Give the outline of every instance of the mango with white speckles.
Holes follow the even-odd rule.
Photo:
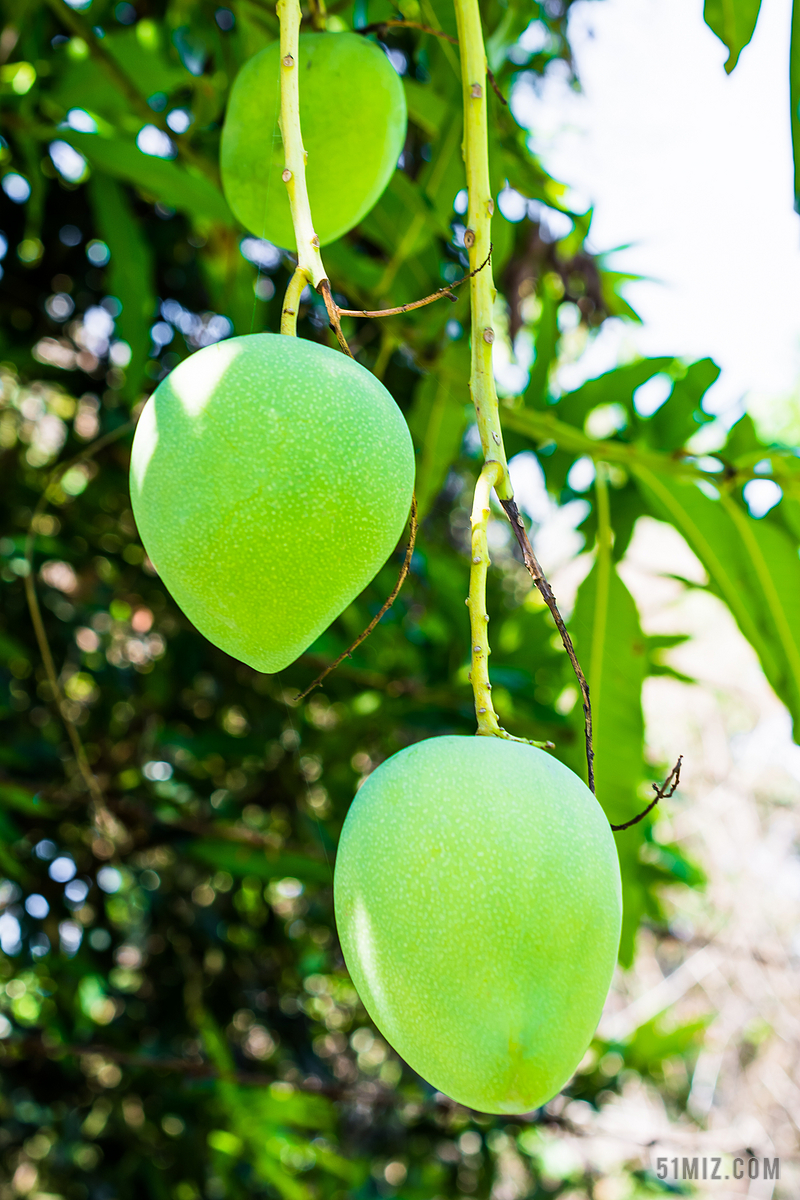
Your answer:
[[[186,615],[211,642],[260,671],[275,673],[296,659],[373,578],[397,544],[409,513],[414,479],[414,455],[408,427],[392,397],[373,374],[337,351],[289,335],[259,334],[227,340],[192,354],[161,382],[142,412],[133,444],[130,481],[133,510],[143,544],[160,577]]]
[[[470,1108],[489,1113],[524,1113],[543,1105],[565,1085],[583,1057],[599,1020],[615,965],[621,926],[621,886],[617,853],[608,821],[593,794],[573,772],[545,751],[500,738],[449,736],[431,738],[404,749],[380,765],[360,788],[344,824],[336,861],[334,890],[337,926],[347,967],[365,1007],[387,1040],[410,1066],[438,1090]]]
[[[304,33],[299,40],[299,101],[303,143],[307,154],[306,179],[314,226],[321,245],[330,243],[354,227],[373,208],[392,177],[406,138],[407,113],[405,95],[400,78],[382,49],[361,35],[342,33]],[[224,192],[235,215],[252,233],[293,250],[296,245],[286,188],[281,177],[286,163],[279,126],[280,82],[279,42],[274,42],[247,61],[232,86],[221,140],[220,163]]]

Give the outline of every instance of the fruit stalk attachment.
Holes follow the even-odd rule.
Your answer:
[[[353,357],[342,332],[339,315],[321,257],[319,237],[315,233],[308,195],[305,170],[307,155],[303,145],[299,104],[299,81],[297,67],[299,60],[299,32],[302,15],[299,0],[278,0],[277,11],[280,23],[280,113],[279,122],[284,149],[285,167],[281,177],[286,186],[297,248],[298,264],[287,289],[282,312],[281,333],[296,336],[296,318],[300,294],[308,281],[323,296],[333,329],[343,353]]]
[[[480,550],[475,549],[476,513],[484,514],[488,522],[488,501],[492,485],[511,524],[529,573],[549,608],[577,678],[582,695],[584,712],[588,786],[594,791],[591,706],[588,685],[550,587],[535,556],[513,497],[500,425],[499,408],[492,367],[494,289],[490,262],[485,269],[476,269],[491,249],[490,228],[494,207],[490,185],[488,159],[488,124],[486,94],[487,67],[478,0],[454,0],[458,28],[464,112],[464,151],[468,193],[468,226],[463,239],[470,260],[471,352],[470,389],[486,465],[477,483],[473,511],[473,537],[469,603],[472,624],[471,675],[479,734],[509,737],[500,727],[491,703],[488,676],[488,636],[484,619],[482,632],[475,622],[477,612],[486,613],[485,594],[488,559],[484,529]]]
[[[285,167],[282,177],[287,189],[297,247],[298,268],[304,271],[314,287],[318,289],[326,276],[319,249],[319,240],[314,230],[306,183],[305,166],[307,156],[303,145],[299,105],[299,83],[297,67],[299,60],[299,32],[302,15],[299,0],[278,0],[277,11],[280,23],[280,115],[279,122],[284,149]]]
[[[502,465],[497,462],[487,462],[482,469],[475,488],[471,519],[471,562],[469,595],[466,602],[469,609],[471,636],[471,668],[470,679],[473,690],[479,735],[504,736],[492,703],[488,664],[490,650],[488,638],[489,617],[486,606],[486,583],[489,561],[487,534],[491,491],[502,479]]]
[[[509,740],[525,742],[543,749],[553,749],[553,743],[532,741],[514,737],[501,727],[492,702],[491,694],[492,686],[489,679],[488,659],[491,652],[488,637],[489,618],[486,605],[486,581],[490,562],[487,533],[492,488],[496,487],[502,475],[502,469],[498,461],[484,464],[476,485],[471,516],[471,562],[469,595],[466,602],[469,609],[471,636],[471,666],[470,679],[473,690],[478,727],[477,735],[502,737]]]
[[[467,229],[464,236],[471,270],[470,287],[471,320],[472,324],[470,391],[474,406],[485,462],[499,462],[502,471],[494,489],[500,499],[512,499],[513,493],[508,473],[492,366],[492,348],[495,338],[493,311],[495,292],[491,262],[481,271],[475,270],[490,253],[490,227],[494,206],[489,179],[486,89],[486,61],[478,0],[455,0],[460,50],[464,115],[464,150],[468,195]]]
[[[301,295],[309,281],[309,277],[304,269],[298,265],[291,278],[285,294],[281,316],[281,334],[296,336],[297,314]]]

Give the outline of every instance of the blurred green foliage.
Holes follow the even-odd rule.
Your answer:
[[[0,898],[3,1160],[9,1180],[0,1193],[72,1198],[381,1197],[485,1196],[506,1178],[532,1197],[588,1187],[585,1163],[553,1152],[553,1130],[570,1127],[570,1104],[599,1105],[635,1072],[659,1085],[679,1113],[703,1022],[677,1029],[651,1021],[622,1045],[596,1043],[563,1097],[522,1120],[474,1115],[436,1093],[398,1059],[369,1022],[344,969],[332,917],[331,880],[338,833],[357,785],[389,754],[422,737],[473,730],[466,607],[469,496],[479,463],[468,399],[468,297],[381,322],[344,321],[357,359],[383,379],[407,416],[417,446],[421,527],[408,584],[370,639],[302,704],[293,697],[363,629],[392,587],[403,550],[301,660],[279,676],[261,676],[204,642],[168,597],[138,541],[126,488],[131,424],[146,393],[188,353],[228,335],[277,328],[291,257],[237,228],[217,184],[217,145],[227,92],[239,64],[277,35],[269,0],[73,3],[5,0],[0,48],[3,115],[0,370],[3,625],[0,629]],[[557,374],[609,316],[636,319],[619,292],[625,282],[585,247],[592,215],[571,212],[566,191],[534,159],[512,111],[490,95],[498,340],[528,382],[502,403],[508,443],[575,519],[595,562],[580,589],[570,625],[596,698],[597,793],[612,822],[630,819],[671,765],[644,761],[641,688],[646,676],[671,672],[661,655],[680,639],[647,638],[617,567],[640,516],[671,522],[687,540],[794,715],[800,711],[798,458],[786,447],[763,445],[747,416],[727,430],[702,408],[717,367],[665,358],[627,364],[564,395]],[[362,226],[324,252],[334,288],[352,307],[401,305],[459,278],[465,270],[458,62],[452,45],[414,28],[381,31],[406,86],[411,121],[401,169]],[[500,717],[517,735],[551,739],[563,760],[583,771],[582,723],[576,688],[553,624],[516,555],[500,512],[491,527],[492,680]],[[565,4],[488,0],[483,6],[490,64],[506,97],[569,58]],[[651,819],[617,836],[625,888],[624,967],[642,921],[670,937],[664,889],[702,886],[702,870],[657,836]],[[30,622],[25,580],[37,591],[64,699],[57,705]],[[397,17],[388,0],[331,5],[330,31]],[[401,0],[403,18],[454,33],[454,15],[445,0]],[[320,297],[304,297],[300,334],[333,345]],[[77,729],[104,805],[91,804],[63,720]],[[599,461],[609,504],[604,517],[592,465]],[[660,1185],[642,1175],[635,1194],[653,1194]]]

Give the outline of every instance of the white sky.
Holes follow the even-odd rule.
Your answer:
[[[702,21],[702,0],[584,0],[572,8],[570,32],[584,95],[573,94],[558,75],[548,78],[538,93],[519,87],[512,98],[516,115],[534,131],[534,144],[551,173],[596,206],[591,245],[598,251],[634,243],[612,257],[611,266],[660,280],[629,285],[626,296],[645,321],[642,330],[612,322],[584,357],[583,376],[592,376],[615,365],[621,352],[714,357],[724,372],[714,391],[714,408],[720,412],[746,395],[750,408],[796,393],[800,379],[800,219],[794,212],[788,93],[790,0],[771,0],[763,5],[756,33],[730,77],[722,69],[728,52]]]

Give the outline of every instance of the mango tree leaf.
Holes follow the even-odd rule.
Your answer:
[[[409,119],[421,129],[430,138],[439,137],[452,110],[452,106],[447,99],[440,95],[430,86],[403,76],[403,86],[405,92]]]
[[[668,357],[643,359],[615,369],[588,381],[575,391],[562,396],[554,410],[558,419],[581,427],[590,410],[605,404],[621,404],[626,411],[629,421],[637,420],[633,405],[633,395],[640,386],[656,375],[674,369],[675,360]]]
[[[667,400],[646,423],[648,437],[652,444],[663,450],[671,451],[682,447],[698,429],[713,418],[700,408],[701,399],[719,376],[720,368],[708,357],[692,364],[682,378],[677,379]]]
[[[634,323],[641,323],[640,316],[624,297],[622,290],[626,284],[640,280],[641,276],[635,274],[610,270],[604,266],[600,276],[601,292],[603,303],[609,315],[626,318]]]
[[[9,783],[2,783],[0,787],[0,808],[6,809],[10,808],[27,815],[52,818],[57,815],[57,810],[42,800],[38,793],[34,793],[23,787]]]
[[[164,204],[197,219],[214,221],[234,227],[234,219],[220,190],[203,175],[193,173],[172,161],[144,154],[132,139],[117,137],[113,139],[94,134],[77,133],[71,130],[62,130],[61,136],[83,154],[93,168],[135,185]]]
[[[800,0],[794,0],[792,15],[790,51],[790,118],[794,163],[794,175],[795,209],[800,213]]]
[[[294,877],[309,883],[331,883],[333,866],[301,855],[291,854],[269,855],[266,850],[256,849],[249,845],[226,840],[198,839],[185,846],[187,856],[217,870],[224,870],[236,877],[253,876],[267,880],[285,877]]]
[[[528,25],[531,19],[531,10],[527,0],[511,0],[500,22],[486,41],[486,49],[489,66],[493,72],[498,72],[504,63],[508,51]]]
[[[624,1046],[620,1046],[626,1066],[631,1068],[646,1076],[652,1076],[663,1068],[664,1060],[688,1054],[699,1047],[705,1029],[713,1018],[713,1014],[705,1015],[670,1030],[665,1030],[665,1021],[663,1014],[640,1026]]]
[[[263,309],[254,292],[254,285],[257,276],[255,267],[239,252],[239,235],[232,229],[216,228],[208,239],[207,250],[200,263],[202,273],[213,308],[230,319],[237,335],[246,335],[260,331],[263,323]]]
[[[800,733],[800,564],[796,545],[776,520],[767,517],[757,521],[751,518],[739,500],[725,493],[717,500],[705,494],[693,483],[638,465],[634,472],[654,515],[671,523],[681,532],[709,574],[711,589],[726,603],[741,630],[758,655],[769,682],[793,715],[796,741]]]
[[[705,0],[703,15],[706,23],[728,49],[729,57],[725,64],[726,73],[730,73],[736,65],[741,51],[751,41],[759,13],[761,0]]]
[[[136,85],[145,99],[160,93],[165,97],[192,84],[192,76],[182,67],[171,63],[163,51],[160,28],[154,21],[143,20],[129,29],[109,33],[103,40],[103,44],[113,59]],[[68,60],[55,88],[49,92],[48,99],[64,110],[76,107],[101,115],[111,121],[129,124],[131,116],[137,128],[143,122],[131,114],[128,99],[120,88],[112,86],[108,75],[91,58],[80,61]]]
[[[455,111],[444,128],[443,136],[437,144],[435,153],[430,163],[420,172],[419,183],[422,192],[433,208],[440,223],[440,234],[449,239],[450,235],[449,224],[453,217],[453,202],[456,195],[464,186],[465,181],[462,151],[463,121],[461,112]]]
[[[116,333],[130,345],[132,355],[126,374],[124,393],[129,400],[135,399],[142,384],[151,342],[149,330],[156,306],[153,256],[151,247],[134,216],[121,185],[108,175],[94,174],[89,181],[89,192],[98,229],[111,254],[107,275],[108,289],[121,303],[122,309],[116,320]]]
[[[360,228],[367,237],[393,256],[393,260],[400,263],[418,254],[425,246],[429,245],[436,234],[449,236],[449,231],[426,202],[413,182],[402,172],[396,171],[382,197],[361,224]]]
[[[559,301],[550,287],[543,286],[541,290],[541,312],[534,331],[535,357],[530,373],[529,382],[524,397],[526,405],[535,408],[545,408],[550,373],[556,359],[560,335],[558,324]]]
[[[417,446],[421,448],[418,459],[416,478],[416,490],[419,518],[423,519],[441,489],[450,468],[458,457],[467,420],[469,397],[469,372],[470,360],[469,347],[465,338],[458,342],[450,342],[438,362],[436,372],[427,376],[416,389],[414,404],[409,415],[409,425]]]
[[[579,590],[570,627],[591,694],[593,712],[596,795],[611,823],[622,824],[643,807],[638,787],[647,774],[642,757],[644,722],[640,694],[646,671],[646,639],[642,633],[635,604],[608,556],[601,555]],[[648,910],[647,885],[638,856],[644,833],[642,825],[616,834],[623,888],[623,925],[619,955],[623,965],[632,963],[635,934],[643,914]],[[582,718],[579,704],[573,711],[577,725]]]
[[[724,449],[721,454],[725,461],[735,466],[742,465],[744,461],[750,462],[755,454],[763,458],[765,451],[765,447],[758,437],[753,420],[749,414],[744,414],[731,428],[728,434]]]

